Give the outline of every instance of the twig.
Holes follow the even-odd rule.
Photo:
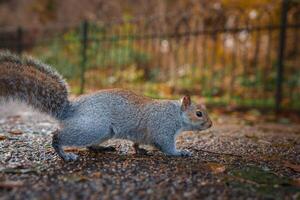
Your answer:
[[[199,151],[213,154],[220,155],[224,155],[236,157],[242,158],[243,156],[235,154],[227,153],[223,153],[210,151],[208,150],[204,150],[204,148],[203,148],[199,150],[198,149],[195,151]]]
[[[247,179],[245,179],[240,177],[234,176],[227,176],[227,178],[232,179],[234,179],[243,183],[246,183],[254,185],[258,187],[264,184],[260,184],[254,181]]]

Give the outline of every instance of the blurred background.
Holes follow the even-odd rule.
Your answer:
[[[189,94],[199,101],[215,106],[228,106],[236,108],[256,108],[269,110],[300,111],[300,0],[254,0],[250,1],[236,0],[94,0],[87,1],[71,0],[0,0],[0,49],[8,49],[19,54],[29,54],[53,66],[65,76],[71,87],[71,91],[74,95],[91,92],[100,89],[118,87],[127,88],[154,98],[177,98],[185,94]]]

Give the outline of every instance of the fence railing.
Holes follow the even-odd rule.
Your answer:
[[[126,87],[156,97],[171,97],[185,93],[202,97],[207,103],[223,105],[231,105],[263,108],[300,110],[300,56],[299,47],[300,12],[299,5],[286,1],[282,1],[281,12],[281,17],[271,8],[261,8],[248,11],[237,9],[229,9],[225,10],[217,7],[210,10],[200,10],[198,14],[192,13],[186,13],[157,16],[149,19],[142,19],[127,21],[122,21],[105,24],[85,21],[79,26],[43,29],[23,28],[19,27],[12,31],[0,31],[0,47],[14,50],[19,53],[25,52],[35,56],[54,66],[68,78],[74,92],[79,93],[86,91],[110,87]]]

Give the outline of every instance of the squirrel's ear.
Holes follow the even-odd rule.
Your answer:
[[[183,111],[187,109],[191,104],[191,99],[189,95],[184,96],[181,100],[181,108]]]
[[[200,104],[200,108],[204,110],[206,110],[207,109],[205,105],[204,104]]]

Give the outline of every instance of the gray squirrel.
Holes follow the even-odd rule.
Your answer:
[[[74,161],[78,159],[78,155],[64,152],[63,146],[69,146],[86,147],[93,151],[109,149],[98,145],[109,139],[115,138],[132,140],[134,143],[135,152],[144,152],[143,149],[139,148],[139,144],[151,145],[157,148],[169,156],[190,156],[191,152],[183,150],[177,150],[175,144],[176,136],[184,131],[199,131],[207,129],[211,127],[212,123],[204,106],[192,103],[189,96],[185,96],[180,100],[158,100],[138,95],[128,90],[122,89],[111,89],[101,90],[88,95],[83,95],[73,100],[69,100],[68,95],[68,86],[62,77],[56,70],[45,64],[30,57],[24,58],[19,57],[7,51],[0,52],[0,97],[6,100],[13,99],[21,101],[42,112],[50,115],[58,121],[60,125],[58,130],[53,133],[53,137],[52,146],[60,157],[65,161]]]

